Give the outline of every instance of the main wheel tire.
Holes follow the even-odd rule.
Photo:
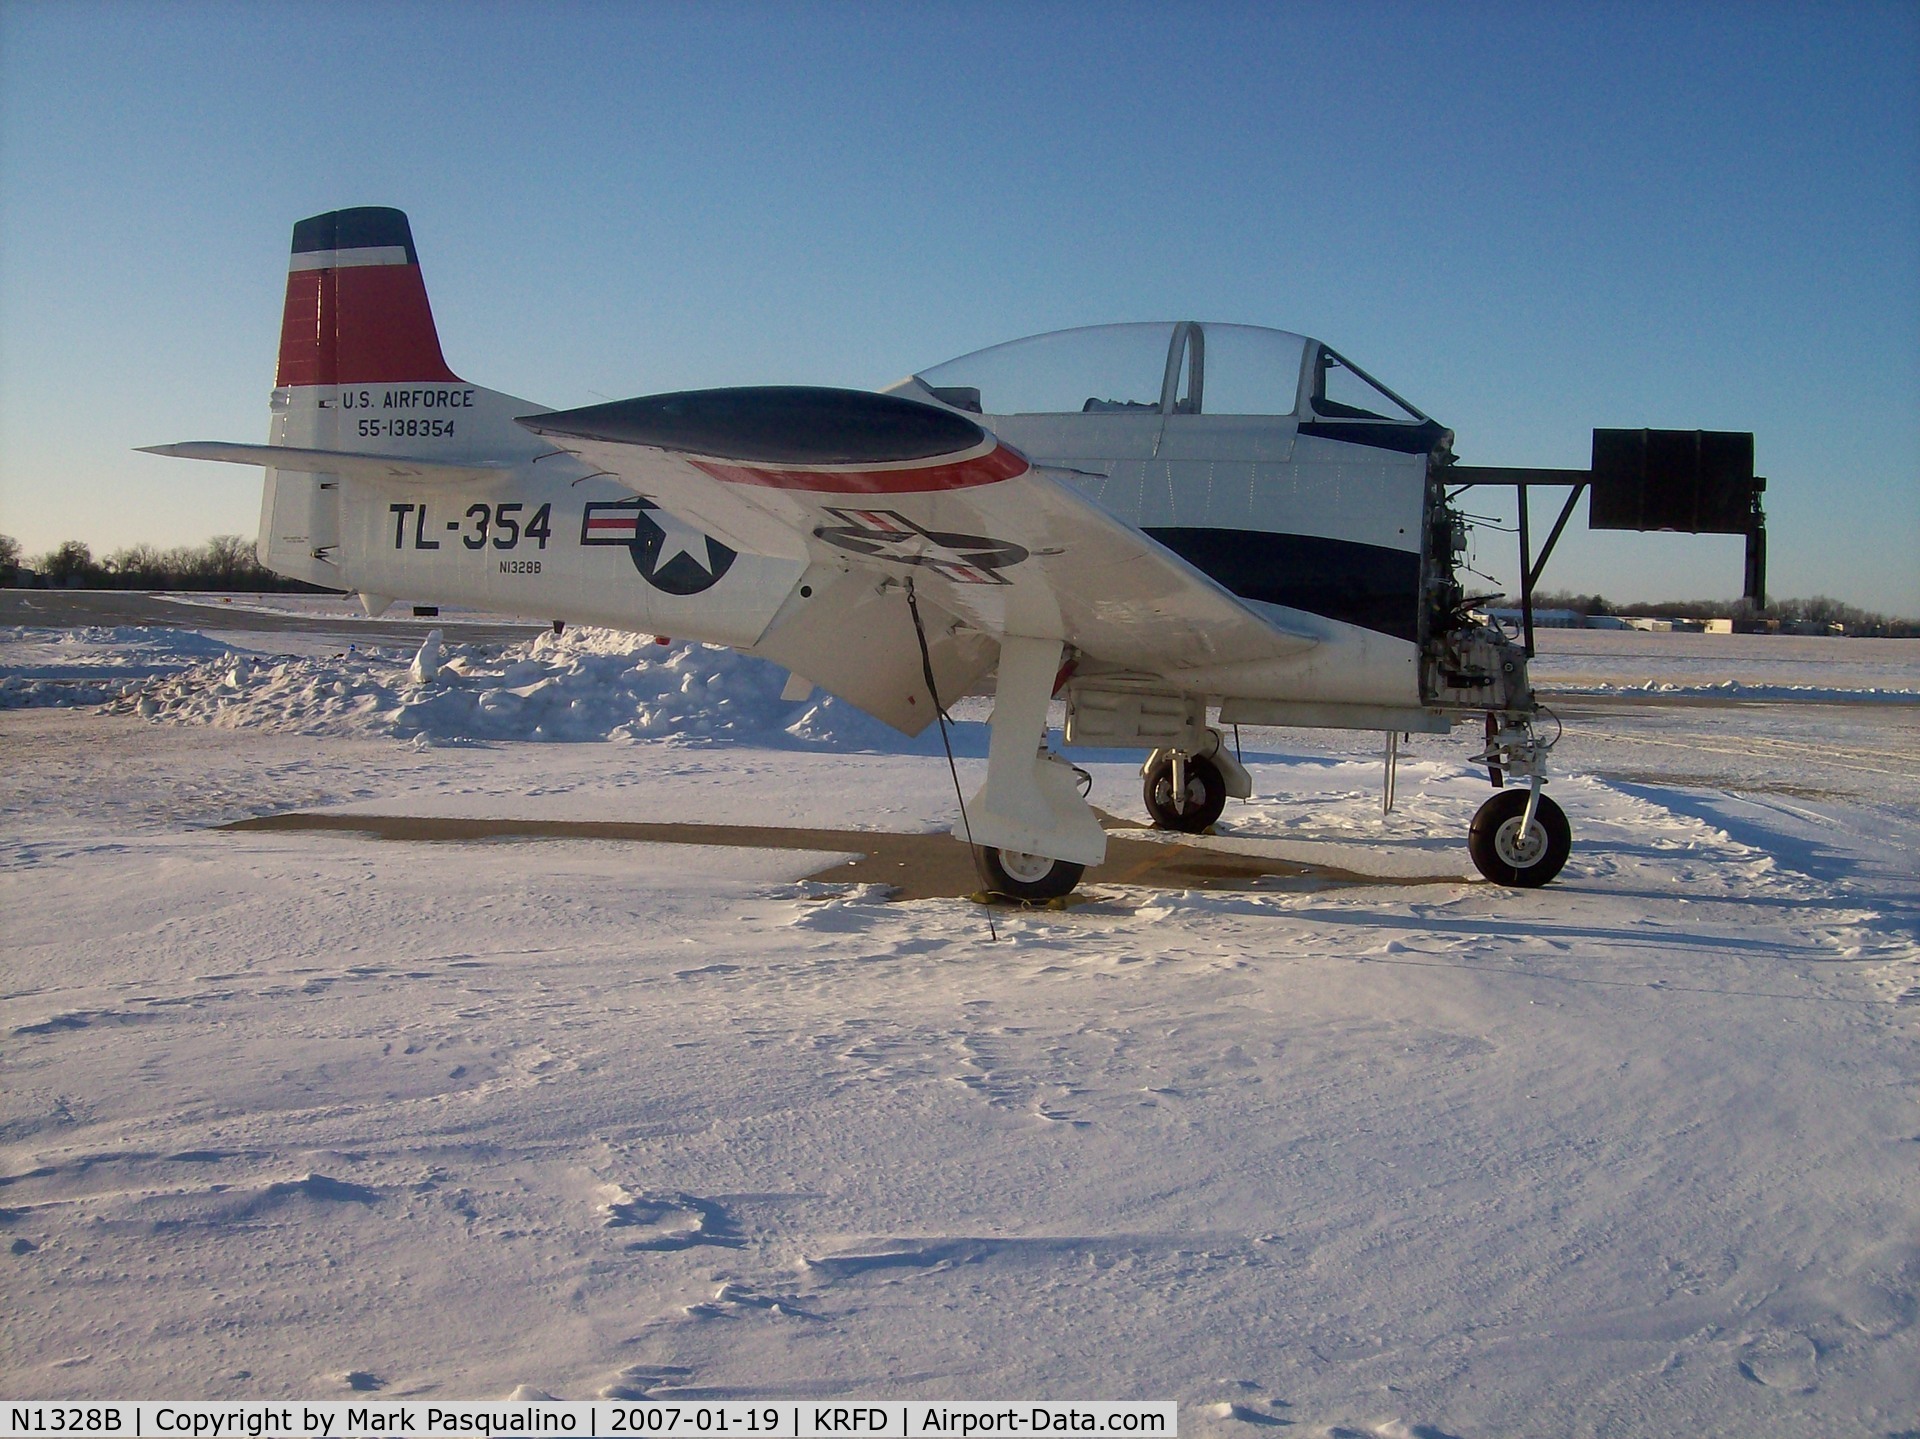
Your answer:
[[[1571,844],[1570,825],[1563,811],[1551,798],[1541,795],[1532,829],[1523,837],[1520,830],[1529,794],[1525,788],[1502,789],[1478,810],[1469,830],[1469,852],[1478,870],[1495,884],[1522,887],[1541,887],[1557,876],[1569,856]]]
[[[983,845],[979,852],[987,887],[990,892],[1024,902],[1043,902],[1064,896],[1077,886],[1085,871],[1085,865]]]
[[[1216,765],[1208,758],[1197,756],[1187,759],[1186,802],[1184,808],[1176,808],[1174,801],[1173,759],[1170,755],[1163,753],[1152,761],[1144,775],[1143,798],[1154,828],[1199,834],[1215,823],[1223,811],[1227,797],[1224,778]]]

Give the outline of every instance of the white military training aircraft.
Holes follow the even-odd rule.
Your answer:
[[[1546,756],[1522,645],[1472,615],[1456,573],[1465,527],[1449,498],[1452,435],[1320,342],[1273,329],[1194,322],[1127,324],[1052,333],[986,349],[914,375],[881,393],[790,386],[691,391],[554,412],[462,381],[444,363],[406,215],[391,208],[352,208],[295,225],[269,444],[175,443],[153,453],[266,466],[259,557],[277,573],[358,594],[374,614],[396,595],[712,642],[768,659],[790,670],[792,695],[819,686],[911,735],[960,695],[993,693],[987,777],[955,831],[975,845],[989,888],[1022,900],[1064,895],[1105,855],[1106,839],[1067,762],[1045,746],[1049,700],[1066,699],[1065,743],[1146,750],[1145,802],[1156,826],[1199,832],[1251,784],[1218,727],[1242,723],[1431,732],[1484,716],[1482,762],[1500,788],[1472,822],[1469,846],[1478,869],[1499,884],[1539,886],[1559,872],[1571,844],[1566,816],[1542,791]]]

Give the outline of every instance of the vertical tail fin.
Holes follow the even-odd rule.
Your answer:
[[[294,227],[276,384],[281,387],[391,383],[461,383],[444,361],[406,214],[390,207],[362,207],[331,212],[301,221]]]
[[[294,225],[269,440],[275,446],[493,463],[529,458],[551,447],[512,422],[515,417],[546,408],[469,384],[455,375],[444,360],[407,216],[397,208],[359,207],[313,216]],[[343,511],[350,502],[340,475],[270,467],[266,472],[258,550],[263,563],[277,572],[337,588],[353,588],[350,559],[341,549]]]

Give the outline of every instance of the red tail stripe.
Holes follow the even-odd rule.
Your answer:
[[[379,265],[289,272],[277,380],[279,386],[414,382],[461,383],[443,359],[421,272],[417,265]]]

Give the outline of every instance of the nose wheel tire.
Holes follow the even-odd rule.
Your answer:
[[[1517,887],[1540,887],[1558,875],[1570,854],[1571,840],[1570,825],[1563,811],[1551,798],[1541,795],[1533,824],[1523,836],[1521,829],[1528,798],[1527,789],[1515,788],[1500,791],[1480,808],[1470,826],[1468,846],[1475,866],[1490,882]]]
[[[1186,791],[1183,804],[1175,804],[1173,756],[1162,752],[1149,766],[1144,776],[1143,793],[1146,808],[1155,828],[1199,834],[1215,823],[1223,811],[1227,797],[1225,781],[1218,767],[1208,758],[1196,756],[1186,761]]]
[[[984,845],[978,851],[988,892],[1024,902],[1043,902],[1065,896],[1077,886],[1086,870],[1084,865]]]

